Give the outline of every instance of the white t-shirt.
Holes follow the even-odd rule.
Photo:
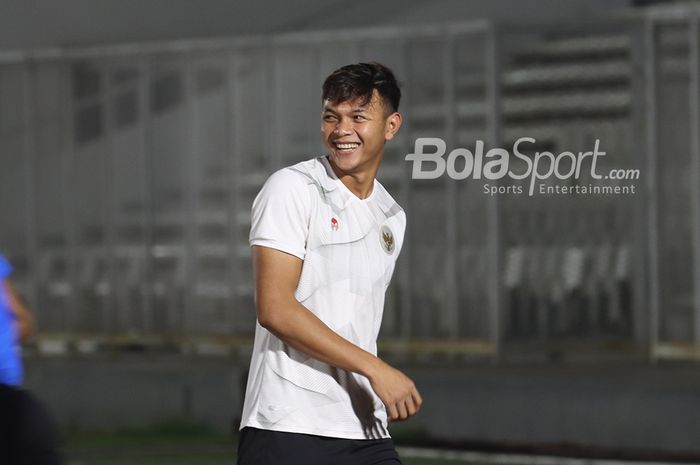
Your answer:
[[[335,175],[327,159],[319,157],[277,171],[267,181],[253,203],[250,244],[274,248],[299,257],[304,261],[295,297],[335,332],[361,348],[376,355],[376,342],[382,319],[385,293],[403,242],[406,219],[402,209],[376,179],[371,194],[365,199],[359,199]],[[366,377],[330,366],[290,347],[257,323],[255,339],[245,398],[241,427],[249,426],[263,429],[353,439],[389,438],[386,409]]]

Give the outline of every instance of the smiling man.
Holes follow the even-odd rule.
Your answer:
[[[401,93],[392,71],[377,63],[360,63],[339,68],[323,83],[321,132],[329,154],[279,170],[269,178],[253,203],[250,238],[255,276],[255,298],[258,321],[243,411],[238,465],[296,464],[303,465],[395,465],[401,463],[387,429],[388,421],[404,420],[414,415],[423,402],[412,380],[377,357],[376,342],[382,319],[385,293],[402,246],[406,220],[403,210],[375,178],[383,157],[385,143],[394,137],[403,121],[398,111]]]

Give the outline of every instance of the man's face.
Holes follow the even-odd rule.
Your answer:
[[[361,105],[361,99],[336,103],[325,100],[322,117],[322,132],[325,144],[328,149],[332,164],[343,172],[350,174],[371,170],[376,170],[380,164],[385,142],[393,138],[401,123],[401,116],[397,113],[388,114],[381,102],[381,98],[375,90],[370,101],[365,105]]]

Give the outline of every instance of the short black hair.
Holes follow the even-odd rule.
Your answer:
[[[388,67],[376,62],[346,65],[336,70],[327,77],[323,84],[322,91],[322,102],[328,100],[334,103],[339,103],[360,98],[362,106],[368,104],[371,100],[374,88],[376,89],[388,114],[398,111],[401,96],[401,92],[394,74]]]

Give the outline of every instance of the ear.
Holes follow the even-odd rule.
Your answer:
[[[402,123],[402,117],[400,113],[395,112],[387,117],[385,127],[385,140],[387,141],[393,139],[395,135],[398,131]]]

